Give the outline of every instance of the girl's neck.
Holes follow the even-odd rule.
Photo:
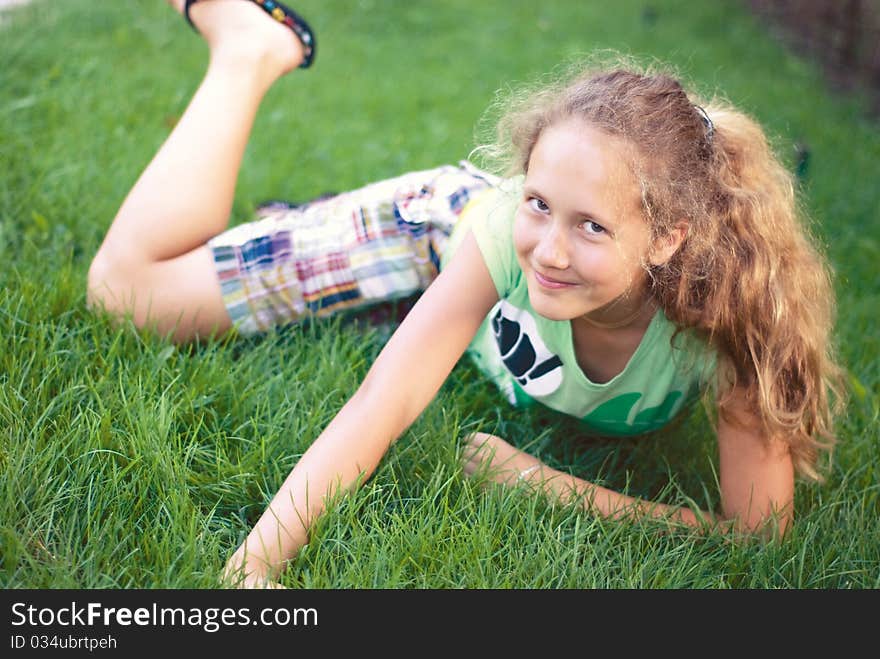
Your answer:
[[[635,304],[622,304],[623,300],[619,299],[601,309],[571,320],[573,346],[578,365],[589,380],[596,384],[606,383],[623,371],[640,344],[657,310],[657,304],[648,296],[644,296]]]
[[[618,298],[604,306],[581,316],[571,321],[584,328],[589,328],[602,331],[635,330],[643,330],[647,328],[657,309],[657,305],[651,296],[645,293],[632,297],[628,296]]]

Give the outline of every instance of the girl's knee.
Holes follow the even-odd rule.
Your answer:
[[[133,293],[137,286],[137,270],[133,268],[130,260],[125,259],[109,250],[102,248],[97,252],[90,265],[87,276],[87,292],[86,299],[88,308],[95,311],[104,311],[116,317],[121,317],[134,310]]]
[[[118,269],[112,256],[100,249],[91,262],[87,276],[87,306],[91,309],[96,310],[100,308],[111,312],[112,305],[107,303],[111,300],[111,291],[118,287],[116,282],[119,277]]]
[[[164,337],[170,333],[173,341],[181,343],[214,334],[220,335],[231,327],[231,320],[225,307],[211,256],[203,247],[169,261],[149,263],[103,248],[95,256],[89,268],[87,280],[87,305],[92,311],[106,313],[115,320],[129,319],[139,330],[158,333]]]

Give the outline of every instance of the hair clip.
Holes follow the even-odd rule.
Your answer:
[[[711,120],[706,112],[702,107],[698,105],[693,106],[697,111],[706,128],[706,139],[710,141],[712,140],[715,130],[714,124]]]

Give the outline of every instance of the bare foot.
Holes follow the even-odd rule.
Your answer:
[[[287,27],[269,17],[259,6],[252,2],[244,0],[201,0],[190,6],[190,19],[208,43],[211,53],[212,62],[228,62],[240,65],[258,66],[271,76],[278,77],[295,69],[302,63],[304,56],[303,46],[298,37]],[[184,0],[165,0],[179,13],[183,13]]]

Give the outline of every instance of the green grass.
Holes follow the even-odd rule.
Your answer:
[[[298,2],[320,37],[315,68],[284,80],[271,91],[261,109],[240,178],[233,223],[246,220],[257,202],[267,198],[302,198],[464,158],[474,145],[473,130],[497,88],[530,79],[596,47],[668,60],[704,91],[718,90],[763,122],[788,163],[796,140],[810,144],[811,159],[802,197],[835,268],[840,319],[835,337],[853,389],[827,483],[797,486],[795,526],[785,541],[736,543],[665,530],[660,524],[609,522],[511,490],[482,490],[463,478],[458,463],[460,437],[471,428],[495,431],[561,469],[638,495],[710,506],[717,503],[713,439],[700,410],[670,433],[638,440],[598,441],[581,437],[575,423],[537,410],[514,411],[463,361],[426,412],[391,450],[371,481],[320,519],[311,540],[285,575],[287,585],[320,588],[525,588],[880,588],[880,444],[877,439],[880,386],[877,310],[880,305],[880,130],[865,117],[863,99],[829,92],[814,66],[787,53],[736,3],[653,2],[657,19],[646,17],[643,1],[621,0],[605,11],[603,3],[485,0],[320,2]],[[40,2],[5,16],[0,35],[0,238],[7,265],[0,272],[0,584],[6,588],[207,588],[300,455],[354,390],[381,347],[384,334],[337,319],[255,338],[179,348],[127,326],[116,327],[86,311],[86,269],[122,199],[183,110],[203,71],[207,48],[160,0]]]

